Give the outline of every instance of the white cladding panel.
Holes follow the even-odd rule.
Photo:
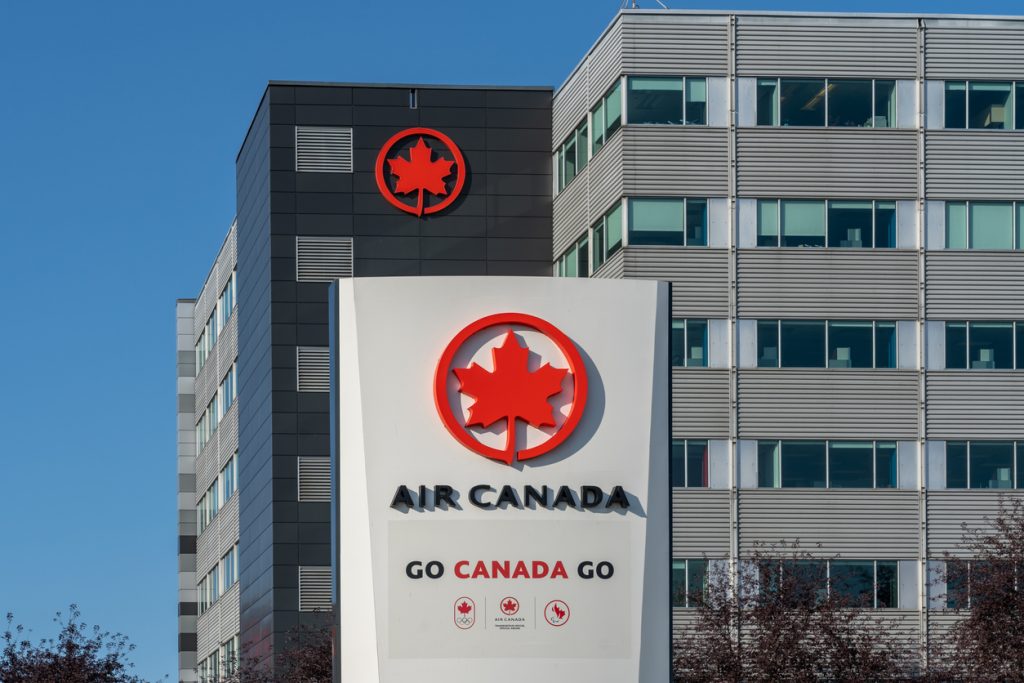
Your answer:
[[[668,438],[668,286],[658,282],[537,278],[358,278],[337,283],[337,404],[335,440],[338,461],[340,576],[342,680],[364,683],[422,678],[500,683],[524,680],[669,681],[670,650]],[[434,405],[434,371],[445,347],[463,328],[485,316],[509,311],[541,317],[565,333],[580,351],[589,381],[586,412],[572,436],[548,455],[511,466],[476,455],[447,432]],[[470,490],[476,484],[523,486],[623,486],[630,498],[631,508],[602,511],[512,506],[482,509],[470,503]],[[566,579],[462,579],[456,569],[459,560],[564,561]],[[457,508],[428,505],[426,510],[390,505],[398,486],[443,483],[458,491]],[[537,332],[512,325],[516,335],[547,362],[565,367]],[[499,628],[501,606],[509,595],[519,600],[526,629]],[[613,562],[614,575],[606,579],[580,579],[576,569],[586,560]],[[445,575],[434,579],[408,577],[409,562],[442,561]],[[558,627],[546,623],[547,605],[556,598],[570,607],[570,618]],[[490,370],[492,337],[487,337],[469,358]],[[456,627],[456,609],[468,600],[477,623]]]

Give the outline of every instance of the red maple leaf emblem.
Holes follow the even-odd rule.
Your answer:
[[[472,606],[468,602],[464,601],[458,605],[457,608],[460,613],[464,615],[472,611]]]
[[[565,615],[565,611],[556,604],[552,605],[552,610],[555,614],[558,620],[564,619]]]
[[[518,608],[518,603],[511,599],[507,599],[502,605],[502,610],[507,613],[514,613]]]
[[[469,368],[457,368],[453,370],[460,383],[459,391],[476,400],[470,408],[466,428],[476,425],[486,428],[505,418],[507,436],[504,461],[510,465],[516,452],[515,420],[520,419],[535,427],[555,426],[554,411],[548,399],[562,392],[562,382],[569,370],[556,368],[547,363],[533,372],[528,371],[529,348],[520,345],[513,332],[509,330],[502,345],[492,349],[493,371],[489,372],[474,362]]]
[[[447,194],[445,178],[451,174],[454,161],[441,158],[432,161],[432,151],[421,136],[416,145],[409,149],[409,160],[398,156],[392,159],[387,159],[390,171],[397,178],[394,193],[405,194],[418,191],[417,208],[417,216],[423,216],[425,191],[440,197]]]

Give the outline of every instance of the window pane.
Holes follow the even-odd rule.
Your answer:
[[[863,607],[874,607],[874,561],[844,561],[834,560],[830,562],[831,587],[843,605]]]
[[[965,369],[967,366],[967,328],[965,322],[947,322],[945,327],[946,335],[945,343],[946,345],[946,358],[945,367],[948,369]]]
[[[564,271],[565,277],[577,277],[578,257],[578,246],[574,245],[566,254],[565,268]]]
[[[967,207],[966,203],[960,202],[947,202],[946,207],[946,249],[966,249],[968,245],[967,234]]]
[[[962,81],[947,81],[945,85],[945,128],[966,128],[966,83]]]
[[[1016,249],[1024,249],[1024,202],[1018,202],[1016,206]],[[1021,100],[1020,110],[1024,113],[1024,92],[1017,90]]]
[[[946,442],[946,487],[952,489],[963,489],[967,488],[967,442]]]
[[[874,127],[879,128],[896,127],[896,81],[875,81],[875,96]]]
[[[1016,442],[1016,488],[1024,488],[1024,442]]]
[[[621,126],[622,112],[621,82],[618,82],[610,91],[605,100],[606,131],[605,140],[613,132]]]
[[[779,240],[778,211],[778,202],[775,200],[758,200],[758,229],[757,246],[761,247],[765,246],[772,247],[778,246]]]
[[[760,79],[757,84],[757,125],[778,125],[777,98],[777,81],[774,79]]]
[[[830,442],[829,447],[829,486],[837,488],[873,488],[873,462],[874,450],[872,442]]]
[[[829,351],[828,368],[871,368],[873,364],[873,324],[869,321],[846,321],[844,322],[829,322],[829,332],[828,337]]]
[[[781,484],[780,470],[779,447],[778,442],[770,441],[759,441],[757,446],[758,450],[758,488],[778,488]]]
[[[575,135],[563,146],[564,164],[564,181],[567,186],[574,178],[576,174],[576,150]]]
[[[825,367],[825,321],[781,321],[780,326],[781,348],[781,367]]]
[[[828,203],[828,247],[871,247],[873,206],[871,202],[853,201],[833,201]]]
[[[580,277],[588,277],[590,271],[589,266],[589,247],[587,239],[583,239],[579,244],[577,250],[577,275]]]
[[[898,471],[897,444],[893,442],[878,442],[875,447],[875,488],[896,488],[898,484]]]
[[[1013,442],[992,442],[976,441],[970,443],[970,489],[1000,489],[1013,487],[1012,471],[1013,465]]]
[[[969,109],[968,117],[969,128],[1009,129],[1013,119],[1011,89],[1011,83],[1007,82],[996,83],[988,82],[970,82],[968,102]]]
[[[824,488],[826,484],[826,464],[825,455],[826,451],[824,442],[791,441],[782,441],[781,458],[782,488]]]
[[[620,202],[607,214],[606,222],[607,230],[607,254],[609,255],[615,252],[621,247],[622,239],[622,207]]]
[[[962,560],[952,560],[946,562],[946,575],[947,607],[951,609],[963,609],[969,607],[969,564]]]
[[[686,365],[689,367],[707,367],[708,324],[706,320],[687,320],[687,336]]]
[[[672,603],[674,607],[685,607],[686,603],[686,560],[672,560],[671,583]]]
[[[875,231],[874,248],[896,248],[896,229],[897,225],[896,202],[876,202],[875,209]]]
[[[708,218],[707,209],[707,200],[701,199],[686,199],[686,246],[707,246],[707,222]]]
[[[898,563],[894,561],[877,561],[877,602],[876,606],[879,608],[895,608],[899,606],[898,589]]]
[[[628,121],[632,124],[683,124],[683,80],[679,78],[647,78],[629,77],[628,82],[629,91],[628,104]]]
[[[670,478],[672,487],[681,487],[685,486],[685,441],[676,439],[673,439],[671,443]]]
[[[687,605],[691,607],[696,606],[697,600],[706,593],[707,587],[707,560],[687,560],[688,575],[687,588]]]
[[[1015,324],[1016,340],[1016,369],[1024,369],[1024,322],[1018,322]]]
[[[686,107],[685,118],[687,124],[704,125],[707,123],[707,90],[706,79],[700,78],[688,78],[686,81]]]
[[[1013,369],[1013,325],[1009,322],[971,322],[969,330],[970,346],[970,369]]]
[[[970,207],[970,247],[974,249],[1013,249],[1013,205],[1009,202],[1001,203],[971,202]]]
[[[829,80],[828,107],[828,125],[833,126],[860,127],[872,127],[872,82],[868,80]]]
[[[877,322],[875,325],[875,368],[895,368],[897,364],[896,362],[897,348],[897,327],[895,322]]]
[[[605,229],[602,221],[594,226],[592,230],[594,270],[595,271],[603,265],[606,255]]]
[[[684,199],[644,199],[636,198],[629,201],[629,242],[633,245],[683,245],[684,209]]]
[[[767,321],[761,320],[757,322],[757,343],[758,367],[770,367],[774,368],[779,366],[778,339],[778,321]]]
[[[780,94],[780,117],[782,126],[825,126],[825,81],[816,79],[782,79]]]
[[[585,120],[581,125],[577,132],[577,150],[578,169],[581,171],[587,164],[589,157],[588,132],[587,122]]]
[[[708,487],[708,452],[707,441],[688,441],[686,454],[687,462],[687,480],[686,485],[689,487]]]
[[[686,363],[685,352],[685,320],[672,320],[670,347],[671,361],[672,367],[684,367]]]
[[[593,152],[596,154],[603,146],[605,126],[604,117],[604,103],[602,99],[592,111],[592,122],[594,130]]]
[[[1015,118],[1015,128],[1018,130],[1024,130],[1024,82],[1018,82],[1016,85],[1016,95]]]
[[[782,200],[781,205],[781,228],[782,236],[781,245],[787,247],[825,247],[825,201]]]

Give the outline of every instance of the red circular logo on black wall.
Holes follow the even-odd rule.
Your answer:
[[[375,164],[375,175],[378,188],[384,198],[398,209],[417,216],[433,214],[444,210],[454,202],[463,189],[466,179],[466,165],[460,149],[450,137],[434,129],[422,127],[414,127],[396,133],[381,148]]]

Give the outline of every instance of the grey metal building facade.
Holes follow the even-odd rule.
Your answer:
[[[920,641],[949,620],[938,578],[944,551],[958,552],[962,521],[977,524],[1024,485],[1024,373],[1024,338],[1020,338],[1024,277],[1024,20],[1014,18],[627,11],[619,13],[555,95],[553,109],[553,259],[556,276],[664,278],[673,285],[673,577],[679,587],[698,585],[709,562],[729,562],[761,543],[799,540],[805,550],[834,559],[834,571],[861,573],[892,627]],[[684,628],[689,614],[681,599],[675,628]]]

